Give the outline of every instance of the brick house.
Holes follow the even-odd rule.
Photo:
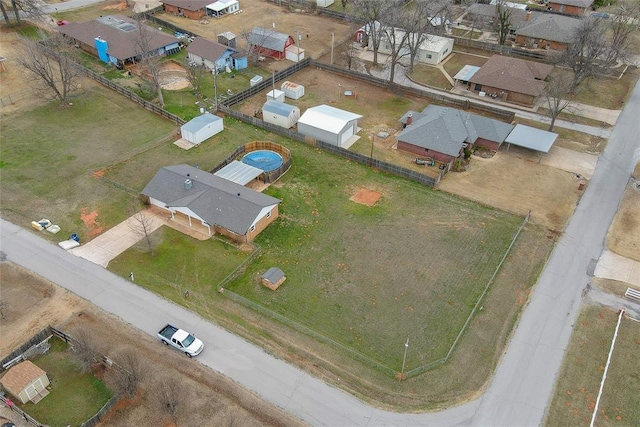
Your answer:
[[[548,8],[553,11],[575,16],[584,16],[587,10],[593,6],[594,0],[549,0],[548,4]]]
[[[171,14],[179,16],[183,16],[187,18],[197,20],[207,15],[206,5],[212,4],[213,0],[162,0],[165,12]]]
[[[575,33],[581,24],[581,19],[547,13],[535,13],[530,20],[528,20],[519,25],[515,31],[515,41],[517,45],[529,48],[537,49],[544,49],[560,51],[566,50],[572,42]]]

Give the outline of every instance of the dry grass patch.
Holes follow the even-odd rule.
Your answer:
[[[610,228],[607,237],[607,244],[610,250],[622,256],[638,261],[640,261],[640,187],[636,188],[633,184],[635,180],[627,185],[623,198],[619,206],[618,211]]]

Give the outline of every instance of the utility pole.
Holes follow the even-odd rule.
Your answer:
[[[405,344],[405,347],[403,360],[400,378],[400,382],[403,379],[404,375],[405,364],[406,360],[407,352],[409,344],[409,338],[407,338],[407,340]]]
[[[218,110],[218,105],[217,86],[217,65],[214,65],[213,73],[214,81],[214,93],[215,105],[216,113]]]
[[[333,65],[333,61],[334,43],[335,34],[336,33],[332,32],[331,50],[331,57],[330,64]]]

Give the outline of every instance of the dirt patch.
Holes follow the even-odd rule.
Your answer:
[[[90,239],[95,237],[101,234],[104,230],[97,220],[98,215],[98,211],[90,211],[88,207],[83,207],[81,211],[81,219],[87,229],[87,234]]]
[[[173,61],[168,61],[162,65],[159,75],[162,87],[167,90],[180,90],[189,87],[190,83],[187,76],[187,70],[181,65]]]
[[[502,147],[492,159],[473,157],[468,171],[447,174],[439,184],[439,189],[509,212],[524,216],[531,210],[531,221],[544,226],[552,230],[561,231],[572,213],[582,192],[578,190],[579,184],[575,174],[537,163],[537,156],[526,150],[513,147],[506,154],[506,147]]]
[[[121,11],[128,10],[129,8],[126,1],[122,1],[120,2],[112,5],[108,5],[102,8],[104,10],[114,10]]]
[[[365,188],[359,188],[354,195],[350,197],[350,200],[355,202],[361,204],[371,207],[374,206],[381,197],[380,193],[375,191],[369,190]]]
[[[184,387],[186,396],[178,420],[178,425],[214,426],[225,425],[253,426],[257,425],[298,426],[303,424],[288,414],[266,403],[254,394],[239,386],[231,380],[184,356],[161,345],[153,338],[109,315],[71,293],[9,262],[0,262],[0,273],[2,292],[2,301],[7,303],[2,322],[2,339],[0,343],[0,354],[6,355],[22,344],[25,340],[49,325],[57,326],[70,334],[80,329],[86,330],[102,344],[101,352],[117,362],[117,355],[124,350],[136,352],[149,369],[135,398],[118,404],[100,424],[104,427],[130,425],[171,425],[168,417],[158,410],[151,391],[152,383],[162,378],[159,373],[178,380]]]

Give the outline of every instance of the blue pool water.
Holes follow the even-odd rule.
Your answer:
[[[244,156],[242,160],[243,163],[259,168],[266,172],[269,172],[278,168],[283,164],[283,158],[279,154],[273,151],[267,150],[258,150],[249,153]]]

